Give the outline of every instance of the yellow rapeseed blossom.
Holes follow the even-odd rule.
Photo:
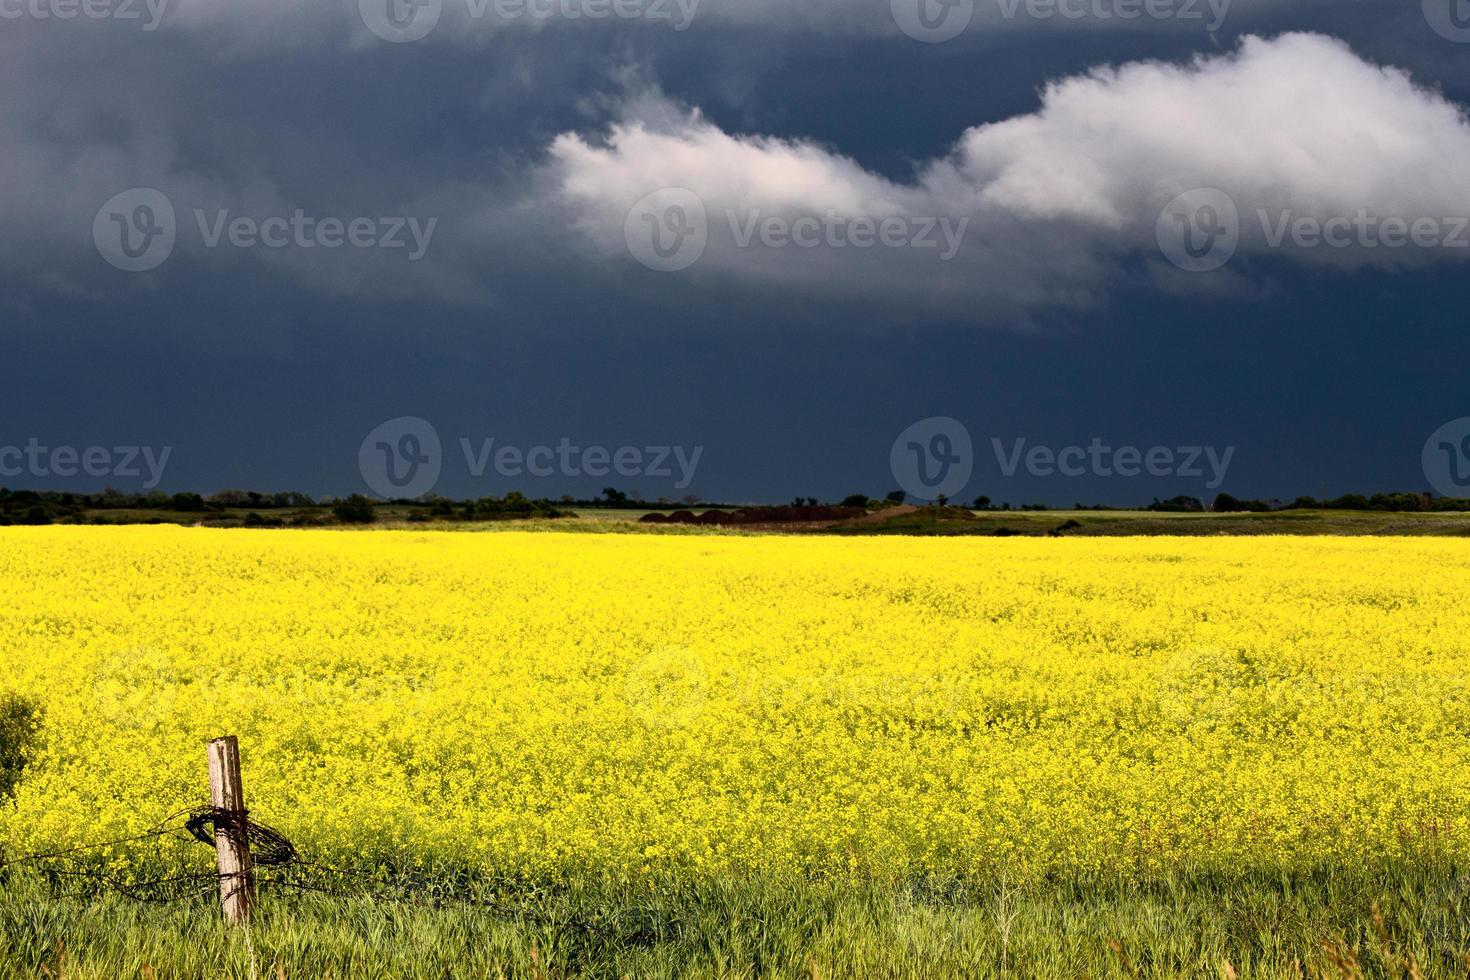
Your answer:
[[[0,844],[16,854],[139,829],[204,797],[204,741],[227,732],[241,736],[251,808],[324,861],[370,855],[528,875],[588,871],[623,876],[747,873],[895,877],[999,872],[1146,875],[1168,869],[1302,868],[1470,854],[1470,555],[1463,541],[1415,539],[897,539],[457,533],[246,532],[139,528],[0,528],[0,691],[30,695],[45,708],[44,748],[11,805],[0,805]],[[124,847],[119,867],[143,857]]]

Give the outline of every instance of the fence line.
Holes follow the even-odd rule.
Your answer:
[[[127,881],[95,868],[44,868],[54,898],[87,898],[105,890],[140,903],[161,904],[200,900],[218,888],[225,919],[238,924],[248,923],[257,885],[350,900],[354,899],[438,908],[451,905],[485,910],[501,917],[528,921],[595,934],[620,936],[626,941],[647,943],[664,931],[644,923],[626,932],[581,919],[566,919],[488,899],[458,894],[440,884],[408,876],[386,878],[369,872],[341,869],[306,859],[285,834],[251,819],[249,810],[210,805],[183,809],[167,816],[151,830],[134,835],[8,859],[0,858],[0,875],[12,868],[79,860],[82,856],[109,848],[168,838],[210,846],[219,854],[230,849],[232,859],[219,861],[219,871],[189,872],[143,881]],[[84,881],[90,885],[72,892],[57,892],[57,878]],[[356,890],[332,887],[332,882],[357,881],[366,887]],[[229,756],[216,748],[224,739],[211,743],[211,761]],[[212,763],[211,783],[217,786],[220,774]],[[244,803],[236,782],[234,800]],[[318,881],[307,880],[302,874],[318,876]]]

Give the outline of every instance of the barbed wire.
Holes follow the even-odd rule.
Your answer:
[[[77,860],[96,851],[168,837],[215,847],[220,836],[246,844],[250,850],[255,885],[350,900],[362,899],[430,908],[453,906],[482,909],[500,917],[602,935],[617,934],[624,942],[647,943],[657,939],[674,922],[633,924],[631,929],[620,930],[582,918],[558,916],[497,900],[459,893],[443,882],[410,875],[382,876],[371,872],[338,868],[305,859],[292,841],[280,832],[251,819],[248,811],[232,811],[214,807],[195,807],[175,812],[144,833],[0,861],[0,874],[13,867]],[[94,898],[103,890],[145,904],[164,904],[203,899],[214,893],[226,876],[216,872],[185,872],[143,881],[132,881],[93,867],[46,867],[44,872],[51,880],[54,898]],[[57,891],[54,879],[73,879],[90,885],[73,891]],[[343,881],[358,882],[362,887],[353,890],[334,886]]]
[[[193,809],[183,809],[166,817],[150,831],[133,836],[81,845],[54,852],[33,854],[9,860],[0,860],[0,872],[9,867],[60,859],[107,848],[141,842],[166,836],[174,836],[188,825],[169,826],[175,822],[193,814]]]

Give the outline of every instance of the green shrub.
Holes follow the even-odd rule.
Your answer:
[[[30,699],[16,695],[0,695],[0,801],[11,797],[24,771],[34,759],[40,732],[41,712],[39,705]]]
[[[37,504],[28,508],[21,518],[20,524],[34,526],[48,525],[52,523],[52,515],[43,505]]]

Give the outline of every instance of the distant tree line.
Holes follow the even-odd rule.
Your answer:
[[[602,489],[600,496],[593,498],[575,498],[569,495],[562,496],[556,503],[565,507],[580,507],[586,509],[604,509],[653,510],[668,509],[678,506],[688,507],[701,506],[719,507],[724,505],[704,503],[698,495],[686,495],[676,500],[665,496],[652,501],[644,499],[639,490],[623,491],[613,486]]]
[[[516,490],[499,497],[458,500],[436,496],[380,502],[361,495],[318,499],[304,493],[225,490],[205,496],[194,492],[129,494],[112,489],[94,493],[0,489],[0,526],[63,523],[202,523],[216,526],[299,527],[372,524],[378,520],[380,507],[391,506],[409,522],[554,519],[573,515],[572,507],[652,511],[669,510],[678,505],[664,497],[650,503],[637,494],[606,487],[600,497],[584,500],[563,497],[557,501],[529,498]],[[1303,496],[1290,501],[1242,499],[1223,492],[1208,503],[1194,495],[1157,499],[1142,509],[1075,503],[1074,510],[1139,510],[1181,513],[1260,513],[1287,510],[1328,510],[1399,512],[1470,512],[1470,499],[1408,493],[1350,494],[1326,500]],[[879,498],[857,493],[843,498],[839,506],[878,510],[906,503],[908,496],[899,489]],[[1054,510],[1050,505],[997,503],[987,496],[974,498],[970,510],[1000,512]],[[800,508],[831,506],[815,496],[801,496],[789,506]],[[686,496],[684,506],[729,510],[729,505],[699,504],[699,497]],[[951,504],[946,497],[923,505],[944,508]]]
[[[1290,501],[1241,499],[1227,493],[1218,494],[1208,505],[1200,497],[1178,496],[1163,500],[1156,498],[1146,507],[1121,507],[1113,505],[1075,503],[1072,509],[1080,511],[1139,511],[1187,513],[1236,513],[1307,509],[1398,512],[1470,512],[1470,498],[1448,498],[1426,493],[1403,493],[1351,494],[1325,500],[1303,496]],[[997,503],[988,496],[981,495],[972,500],[971,509],[979,511],[1047,511],[1061,509],[1045,504],[1025,504]],[[860,493],[843,498],[842,506],[864,506],[875,509],[904,503],[909,497],[903,490],[890,492],[882,501]],[[948,506],[948,499],[942,497],[932,502],[934,506]],[[817,498],[807,498],[815,505]]]
[[[1227,493],[1217,495],[1207,510],[1218,513],[1262,513],[1285,510],[1309,510],[1370,511],[1408,513],[1427,512],[1470,512],[1470,499],[1441,497],[1426,493],[1403,493],[1351,494],[1329,499],[1300,496],[1289,502],[1253,499],[1239,499]],[[1207,508],[1200,499],[1192,497],[1176,497],[1165,501],[1155,500],[1147,510],[1165,512],[1204,512]]]
[[[216,526],[277,527],[313,527],[334,523],[359,525],[375,523],[381,503],[362,495],[319,499],[297,492],[269,493],[228,490],[206,496],[192,492],[127,494],[112,489],[93,494],[48,491],[12,490],[0,487],[0,525],[42,525],[56,523],[201,523]],[[387,502],[402,511],[410,522],[427,522],[436,519],[467,521],[564,517],[569,513],[546,500],[533,500],[513,491],[500,498],[490,497],[460,501],[437,497]]]

